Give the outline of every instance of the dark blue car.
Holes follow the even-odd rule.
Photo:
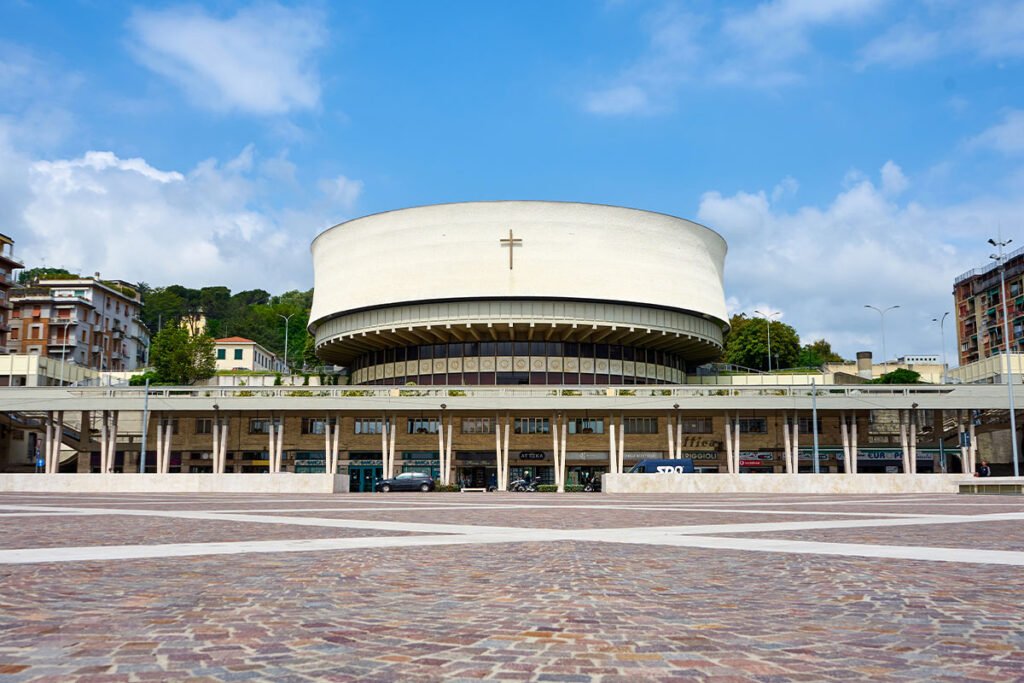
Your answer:
[[[396,477],[382,480],[376,483],[376,491],[385,493],[393,491],[421,491],[425,492],[434,490],[435,486],[435,482],[431,476],[425,473],[419,472],[404,472]]]

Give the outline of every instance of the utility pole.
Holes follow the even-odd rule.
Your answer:
[[[768,372],[771,373],[772,367],[771,341],[770,332],[770,325],[773,318],[781,315],[781,312],[774,312],[770,311],[766,312],[755,310],[755,314],[761,316],[766,320],[767,326],[768,358]]]
[[[283,314],[278,314],[279,317],[285,320],[285,333],[284,356],[284,360],[285,370],[288,371],[288,350],[289,328],[289,322],[291,317],[293,317],[294,313],[287,316],[281,315]]]
[[[894,305],[884,309],[884,310],[871,305],[865,305],[865,307],[874,310],[880,314],[881,320],[881,341],[884,372],[888,374],[887,361],[887,356],[885,342],[885,334],[884,317],[886,313],[894,309],[900,308],[900,305]]]

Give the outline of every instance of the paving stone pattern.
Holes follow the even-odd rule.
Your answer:
[[[976,496],[837,497],[761,496],[579,496],[492,494],[357,495],[296,497],[237,495],[47,497],[0,493],[0,548],[36,549],[28,554],[0,549],[0,683],[30,681],[673,681],[1024,681],[1024,503]],[[705,538],[813,541],[813,545],[764,551],[675,545]],[[72,547],[145,545],[160,556],[143,559],[68,560]],[[934,560],[878,558],[859,555],[858,544],[895,550],[935,549]],[[384,547],[293,551],[318,539],[378,540]],[[213,555],[203,549],[225,541],[238,541],[237,554]],[[414,547],[398,545],[414,538],[437,539],[446,545]],[[772,527],[810,521],[827,527],[796,531]],[[265,516],[269,524],[227,519],[225,515]],[[985,560],[984,550],[1007,550],[998,564]],[[359,528],[311,525],[349,519]],[[726,530],[734,524],[753,525],[742,533]]]

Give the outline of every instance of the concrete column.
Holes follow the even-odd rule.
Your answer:
[[[453,421],[450,420],[447,427],[448,432],[447,437],[443,475],[445,478],[445,482],[450,485],[453,481],[452,476],[453,435]]]
[[[275,456],[276,450],[276,445],[275,432],[276,428],[272,415],[268,421],[268,428],[267,432],[268,438],[268,468],[270,473],[276,473],[276,460]]]
[[[229,428],[229,420],[225,418],[221,426],[220,433],[219,458],[216,473],[221,474],[225,473],[226,467],[227,444]]]
[[[502,461],[498,475],[498,488],[502,491],[507,491],[508,485],[509,462],[510,436],[511,420],[510,416],[506,415],[504,427],[504,444]]]
[[[438,422],[438,445],[439,483],[442,485],[446,484],[446,478],[444,473],[445,455],[445,448],[444,433],[445,429],[444,416],[443,412],[439,415]]]
[[[973,417],[968,413],[968,424],[970,445],[969,448],[969,455],[968,459],[970,468],[968,472],[971,476],[976,471],[977,465],[977,443],[975,426]]]
[[[857,415],[856,411],[853,410],[851,428],[851,473],[857,473],[859,465],[858,458],[859,456]]]
[[[52,445],[53,447],[53,411],[48,411],[44,419],[45,430],[43,454],[44,466],[44,473],[49,474],[54,473],[53,466]]]
[[[164,433],[163,460],[158,471],[163,474],[169,473],[169,469],[172,449],[172,445],[173,423],[169,423],[165,428]]]
[[[220,419],[216,415],[212,423],[212,440],[211,453],[213,470],[216,472],[218,468],[219,453],[220,447]]]
[[[619,421],[617,459],[617,472],[620,474],[624,472],[624,448],[625,444],[624,441],[624,418],[620,413]]]
[[[794,473],[791,444],[789,423],[789,419],[788,415],[784,413],[783,418],[783,425],[782,429],[783,435],[783,443],[785,463],[785,473]]]
[[[958,444],[960,456],[961,468],[963,473],[967,474],[968,458],[968,447],[964,445],[964,435],[967,430],[963,418],[963,411],[957,411],[958,431]]]
[[[53,458],[53,465],[52,469],[53,473],[58,473],[60,465],[60,458],[63,442],[63,429],[64,411],[57,411],[56,424],[53,437],[54,442],[52,454]]]
[[[732,425],[731,418],[727,410],[725,416],[725,440],[727,463],[727,472],[731,474],[734,473],[733,464],[734,460],[732,454],[733,447],[732,430]]]
[[[278,424],[276,435],[277,439],[276,450],[276,472],[281,472],[283,467],[283,437],[285,422],[285,416],[282,415]]]
[[[566,461],[567,431],[567,420],[562,422],[561,427],[561,439],[559,461],[559,473],[560,491],[564,491],[566,472],[565,473]]]
[[[550,423],[550,431],[552,435],[553,445],[552,449],[553,459],[553,467],[555,474],[555,482],[557,487],[559,469],[558,465],[559,451],[559,421],[556,415],[552,415]]]
[[[906,411],[900,409],[898,413],[899,423],[899,430],[901,445],[903,472],[909,474],[911,471],[908,440]]]
[[[386,417],[382,417],[381,430],[381,444],[382,466],[382,478],[387,478],[388,462],[388,437],[390,429],[388,421]]]
[[[676,448],[674,434],[675,431],[674,426],[674,421],[673,417],[670,413],[667,419],[667,429],[666,427],[668,446],[668,458],[674,458],[677,451]]]
[[[741,449],[740,436],[740,422],[739,413],[737,412],[735,416],[735,420],[733,434],[734,438],[733,455],[734,460],[733,471],[739,474],[739,465]]]
[[[910,424],[910,474],[914,474],[918,473],[918,411],[914,410],[909,412]]]
[[[616,435],[616,429],[613,416],[609,416],[609,473],[617,473],[617,465],[618,461]]]
[[[494,430],[496,442],[495,458],[496,468],[500,474],[503,448],[502,441],[502,428],[499,414],[495,414],[494,419]]]
[[[384,473],[387,478],[391,478],[395,476],[395,456],[397,432],[396,424],[392,424],[391,427],[390,440],[388,452],[388,471]]]
[[[118,423],[119,411],[111,411],[111,428],[110,430],[111,444],[106,454],[110,460],[110,469],[113,471],[118,461]]]
[[[164,420],[161,416],[157,415],[156,420],[156,472],[160,474],[164,473],[163,464],[164,450]]]
[[[851,473],[850,464],[850,448],[848,427],[845,410],[840,412],[840,424],[841,438],[843,450],[844,462],[844,473]]]
[[[325,469],[325,473],[331,473],[336,470],[332,470],[332,435],[333,429],[330,418],[329,416],[325,416],[324,435],[325,433],[325,450],[324,455]]]
[[[342,421],[340,414],[336,414],[335,419],[334,430],[332,442],[332,460],[333,462],[331,471],[332,475],[337,473],[339,461],[339,446],[340,430]]]
[[[798,412],[794,412],[793,417],[793,422],[791,426],[792,432],[791,445],[792,449],[793,469],[794,473],[799,473],[799,436],[800,432],[799,427],[799,416]],[[813,467],[811,471],[813,472]]]
[[[107,459],[107,450],[109,445],[108,436],[108,411],[104,410],[101,413],[100,438],[100,467],[101,473],[106,473],[109,469]]]
[[[682,457],[684,442],[683,420],[677,410],[675,425],[675,452],[672,456],[677,459]]]

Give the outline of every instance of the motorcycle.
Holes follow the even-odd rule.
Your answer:
[[[509,483],[508,487],[508,491],[513,492],[536,492],[537,490],[536,482],[528,482],[523,479],[518,479]]]

